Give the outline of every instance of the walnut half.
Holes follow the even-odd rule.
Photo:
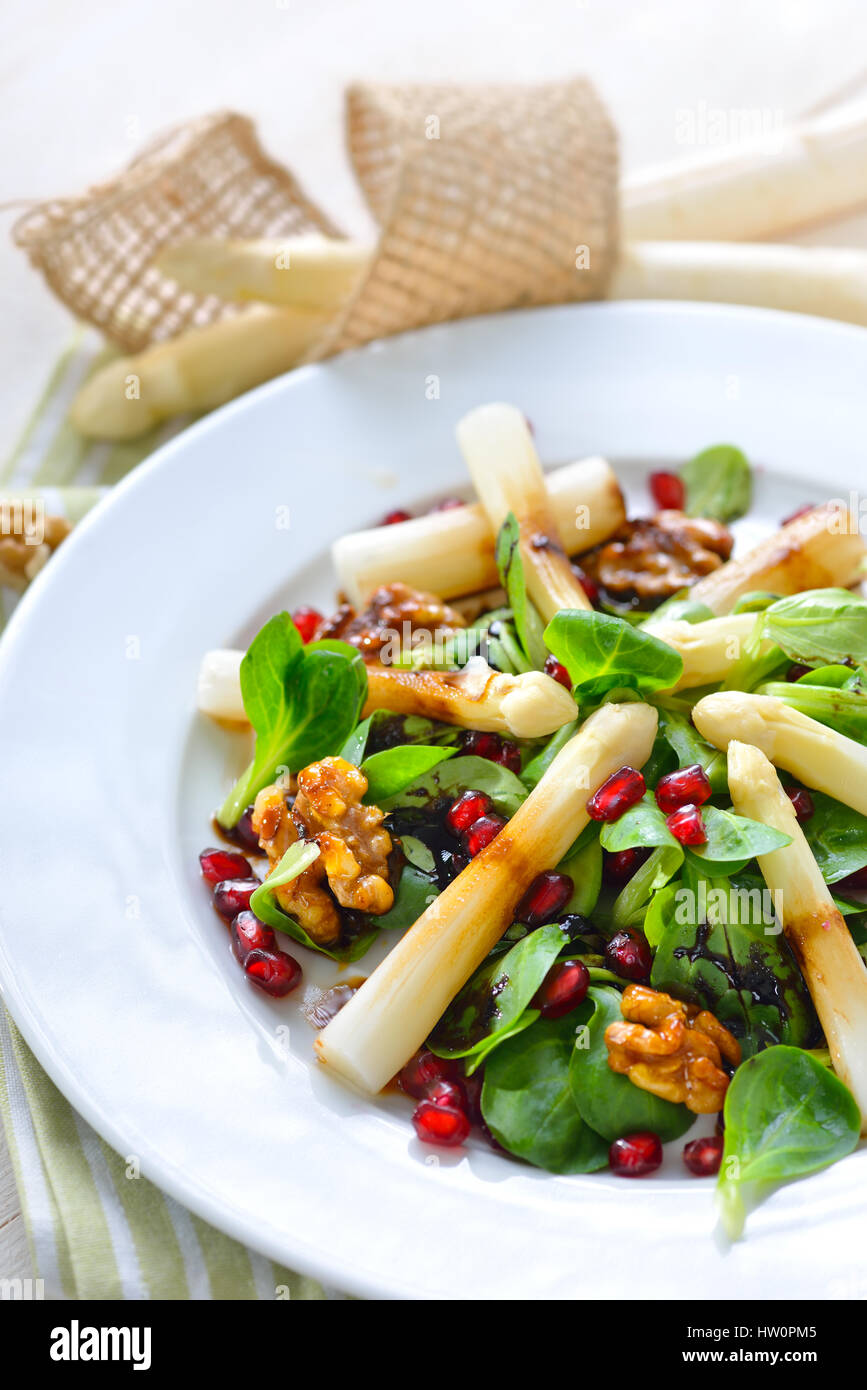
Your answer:
[[[273,785],[258,793],[251,821],[273,869],[290,845],[301,838],[319,844],[320,857],[293,881],[276,890],[275,896],[283,910],[295,917],[317,944],[331,945],[339,938],[341,925],[337,904],[362,913],[380,915],[392,908],[394,896],[388,878],[388,857],[392,848],[391,836],[381,827],[384,815],[380,808],[360,804],[369,784],[361,771],[343,758],[327,757],[297,773],[297,793],[290,807],[283,786]]]
[[[612,1071],[627,1075],[633,1084],[666,1100],[683,1103],[696,1114],[715,1113],[722,1109],[729,1079],[723,1067],[723,1059],[734,1068],[741,1060],[740,1044],[712,1013],[641,985],[633,984],[625,989],[620,1003],[625,1022],[610,1024],[604,1033]]]

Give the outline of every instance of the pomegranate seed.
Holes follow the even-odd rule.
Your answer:
[[[724,1141],[720,1134],[694,1140],[686,1144],[682,1152],[684,1162],[689,1171],[698,1177],[715,1175],[719,1170],[723,1153]]]
[[[657,804],[663,812],[670,813],[687,804],[701,805],[709,799],[712,794],[712,786],[701,764],[694,764],[663,776],[658,782],[655,794]]]
[[[217,848],[208,848],[201,852],[199,859],[202,875],[208,883],[215,885],[229,879],[251,877],[252,869],[246,858],[241,853]]]
[[[589,984],[589,973],[583,962],[578,960],[567,960],[557,964],[549,971],[531,1003],[531,1007],[538,1009],[542,1017],[549,1020],[558,1019],[570,1012],[584,1000]]]
[[[300,982],[302,975],[302,968],[295,959],[283,951],[267,951],[258,949],[250,952],[244,963],[245,972],[248,978],[260,988],[273,997],[282,997],[290,993]]]
[[[666,817],[666,824],[670,832],[680,843],[688,846],[705,844],[707,840],[702,814],[699,806],[692,804],[686,804]]]
[[[403,1091],[414,1098],[419,1100],[428,1098],[432,1088],[442,1082],[454,1080],[459,1074],[458,1067],[447,1059],[440,1058],[425,1048],[414,1056],[402,1069],[398,1075],[398,1084]]]
[[[521,770],[521,752],[517,745],[509,741],[502,740],[498,756],[492,760],[518,775]]]
[[[454,510],[465,506],[466,504],[463,499],[456,497],[449,497],[430,507],[430,512],[433,513]]]
[[[457,836],[466,830],[478,819],[486,815],[492,805],[491,799],[483,792],[472,790],[467,790],[453,803],[446,814],[445,821],[447,827],[451,833]]]
[[[649,944],[644,936],[637,933],[622,931],[616,933],[607,944],[605,954],[609,968],[620,977],[634,981],[646,981],[649,977],[652,964],[652,955]]]
[[[246,910],[239,913],[233,920],[231,926],[232,947],[233,953],[241,965],[245,964],[247,958],[252,951],[256,950],[270,953],[276,951],[276,939],[273,930],[258,919],[252,911]]]
[[[495,813],[481,817],[472,824],[462,837],[462,844],[468,856],[472,858],[492,842],[506,824],[505,819]]]
[[[649,856],[650,850],[636,847],[616,852],[604,851],[603,864],[603,873],[607,882],[614,886],[620,886],[629,880]]]
[[[260,885],[259,880],[253,877],[225,879],[214,887],[213,904],[222,917],[230,921],[241,912],[249,909],[251,896]]]
[[[423,1142],[445,1147],[454,1147],[464,1143],[470,1132],[470,1121],[463,1111],[452,1106],[439,1105],[429,1100],[422,1100],[413,1113],[412,1120],[418,1138]]]
[[[590,603],[595,606],[599,604],[599,588],[595,581],[587,574],[580,565],[576,563],[572,563],[571,567],[574,575],[578,580],[582,587]]]
[[[385,515],[380,523],[381,526],[388,526],[404,522],[412,518],[412,514],[407,510],[398,508],[391,511]]]
[[[473,1124],[482,1124],[481,1101],[481,1094],[483,1079],[482,1070],[477,1070],[470,1076],[464,1077],[462,1083],[466,1101],[465,1110]]]
[[[546,871],[536,877],[532,882],[519,902],[515,912],[515,919],[534,928],[554,920],[573,894],[574,888],[573,880],[567,875],[551,871]]]
[[[649,485],[651,494],[656,505],[660,510],[682,510],[685,502],[685,488],[683,482],[679,476],[669,471],[657,471],[650,474]]]
[[[502,743],[500,736],[494,733],[470,730],[464,733],[462,740],[462,752],[468,755],[477,756],[493,761],[497,761]]]
[[[642,773],[629,766],[624,766],[609,777],[587,802],[587,813],[593,819],[599,821],[612,822],[618,819],[627,810],[641,800],[646,790],[646,786]]]
[[[544,672],[549,676],[571,691],[572,686],[572,682],[568,672],[564,665],[557,660],[553,655],[549,655],[546,659],[544,665]]]
[[[623,1177],[641,1177],[657,1170],[661,1165],[663,1156],[661,1140],[654,1132],[644,1131],[627,1135],[614,1141],[609,1150],[609,1161],[612,1171]]]
[[[793,805],[796,813],[796,817],[799,822],[805,822],[813,816],[815,809],[813,800],[809,792],[803,788],[786,787],[785,790]]]
[[[322,615],[316,610],[310,607],[301,607],[292,612],[292,620],[298,630],[303,642],[306,644],[310,642],[323,619]]]
[[[467,1108],[466,1095],[463,1087],[459,1081],[444,1079],[433,1084],[424,1098],[439,1106],[443,1106],[465,1112]]]
[[[793,663],[789,668],[786,675],[786,681],[792,683],[799,680],[805,675],[809,673],[812,668],[806,665],[799,663]]]
[[[236,837],[250,850],[259,851],[260,847],[258,833],[253,829],[252,819],[254,808],[251,803],[244,811],[233,832]]]
[[[814,510],[817,504],[813,503],[805,503],[789,515],[782,520],[781,525],[787,525]]]

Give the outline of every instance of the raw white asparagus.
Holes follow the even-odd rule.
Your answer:
[[[364,1092],[379,1092],[423,1042],[442,1013],[512,921],[517,902],[537,873],[558,863],[587,822],[586,803],[592,792],[625,762],[640,767],[650,754],[658,724],[655,709],[640,703],[604,706],[590,717],[556,757],[545,775],[495,840],[479,853],[434,901],[315,1041],[318,1056],[331,1070]]]
[[[756,623],[755,612],[725,616],[695,623],[679,620],[646,621],[642,628],[674,648],[683,660],[683,671],[672,691],[690,688],[725,680],[742,654],[744,645],[754,630]]]
[[[379,527],[346,535],[333,543],[332,557],[341,587],[357,607],[379,586],[399,581],[448,599],[482,590],[498,582],[494,556],[495,536],[481,503],[445,511],[435,512],[390,527]],[[624,501],[615,472],[603,458],[591,457],[559,467],[545,475],[549,504],[559,533],[569,554],[581,553],[610,538],[626,518]]]
[[[797,820],[795,810],[767,757],[757,748],[733,739],[728,746],[728,781],[735,812],[780,830],[791,838],[791,844],[758,857],[759,868],[775,900],[780,903],[784,930],[806,981],[826,1038],[834,1069],[852,1093],[862,1113],[862,1133],[867,1126],[867,971]]]
[[[857,517],[842,502],[828,502],[793,520],[742,557],[731,560],[697,582],[690,591],[690,597],[705,604],[717,615],[727,614],[745,593],[762,590],[785,596],[810,588],[849,587],[859,579],[867,557],[867,549],[860,534]]]
[[[525,415],[515,407],[500,402],[478,407],[463,417],[457,427],[457,438],[480,501],[495,535],[511,511],[519,525],[521,553],[528,593],[543,619],[548,622],[560,609],[588,609],[593,606],[573,572],[551,507],[541,465]]]
[[[197,237],[169,244],[155,261],[156,268],[186,289],[201,295],[214,295],[228,301],[260,301],[276,305],[328,311],[338,308],[349,296],[370,260],[371,248],[357,242],[318,235],[306,235],[282,239],[252,239]]]
[[[621,184],[621,226],[625,240],[756,240],[784,236],[802,227],[832,220],[864,207],[867,197],[867,100],[859,99],[788,127],[771,129],[754,140],[733,138],[729,126],[757,113],[735,111],[680,113],[684,141],[694,136],[698,142],[702,115],[707,117],[705,135],[711,137],[715,128],[726,138],[724,146],[627,176]],[[691,115],[697,127],[692,132],[688,127]]]
[[[135,437],[164,420],[182,414],[207,410],[222,404],[296,365],[317,339],[326,321],[323,316],[305,311],[254,307],[236,316],[187,331],[177,337],[155,345],[134,356],[117,359],[95,373],[78,392],[69,415],[76,429],[86,436],[120,439]]]
[[[539,671],[510,675],[493,671],[481,656],[475,656],[460,672],[406,671],[372,662],[368,664],[368,694],[363,713],[365,717],[374,710],[383,709],[402,714],[413,714],[472,729],[504,733],[519,738],[545,737],[576,718],[579,711],[569,691],[561,684]]]
[[[736,691],[722,691],[705,696],[693,708],[693,722],[703,737],[723,751],[733,739],[758,747],[775,766],[782,768],[807,785],[849,805],[863,814],[867,814],[867,748],[791,707],[779,698]]]
[[[867,250],[742,243],[661,241],[629,243],[625,246],[608,292],[610,298],[709,301],[764,307],[825,317],[867,326]]]

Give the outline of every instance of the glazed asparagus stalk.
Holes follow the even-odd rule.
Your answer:
[[[734,740],[754,745],[776,766],[788,771],[800,781],[845,803],[867,815],[867,748],[791,707],[777,697],[732,691],[722,691],[705,696],[693,708],[693,722],[703,737],[723,751]]]
[[[237,302],[260,301],[284,307],[289,306],[328,312],[337,308],[348,298],[370,260],[371,249],[359,242],[316,235],[309,235],[280,239],[252,239],[197,237],[167,245],[154,263],[159,271],[192,292]]]
[[[80,390],[73,403],[70,416],[75,428],[85,435],[110,439],[132,438],[174,416],[208,410],[222,404],[296,365],[317,339],[327,320],[321,315],[301,310],[282,310],[257,306],[237,315],[182,334],[148,348],[135,356],[118,358],[95,373]]]
[[[812,588],[851,586],[860,577],[867,555],[867,549],[859,531],[858,520],[844,504],[832,501],[816,507],[791,521],[740,559],[731,560],[697,582],[690,591],[690,597],[706,605],[717,615],[727,614],[744,594],[762,589],[784,596]]]
[[[826,1037],[834,1069],[853,1094],[862,1114],[862,1133],[867,1126],[867,972],[840,911],[836,907],[796,817],[795,810],[766,755],[758,749],[734,739],[728,745],[728,782],[736,812],[779,830],[790,837],[791,843],[757,859],[768,888],[781,905],[783,926],[807,984]]]
[[[537,670],[512,676],[494,671],[481,656],[474,656],[460,672],[408,671],[368,662],[368,694],[363,713],[365,717],[375,709],[385,709],[395,713],[418,715],[455,725],[487,732],[500,732],[519,738],[545,737],[576,718],[578,709],[570,693],[561,684]]]
[[[319,1058],[344,1079],[369,1094],[381,1090],[423,1042],[443,1012],[512,921],[516,904],[537,873],[558,863],[587,822],[586,804],[590,795],[618,768],[627,763],[640,767],[650,754],[657,726],[656,711],[644,704],[605,705],[592,715],[555,758],[545,775],[495,840],[482,850],[419,918],[348,1003],[316,1039]]]
[[[457,426],[457,438],[492,531],[496,534],[510,512],[517,518],[520,534],[520,545],[529,596],[546,622],[562,609],[588,609],[593,607],[573,572],[550,505],[541,464],[524,414],[513,406],[498,403],[479,407],[465,416]]]
[[[753,612],[716,618],[694,623],[678,620],[646,621],[642,629],[670,645],[681,655],[684,670],[672,690],[691,688],[724,680],[733,670],[756,626],[756,616]]]
[[[446,599],[475,592],[497,583],[497,569],[494,559],[495,533],[481,503],[418,517],[400,524],[345,535],[333,544],[332,556],[341,586],[353,603],[361,604],[379,585],[401,581],[413,587],[432,591]],[[608,540],[625,520],[624,502],[615,473],[605,459],[593,457],[565,465],[544,476],[548,502],[556,532],[571,555]]]

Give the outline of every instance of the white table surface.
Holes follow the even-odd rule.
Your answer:
[[[619,126],[625,170],[696,153],[677,139],[684,111],[758,112],[770,123],[791,119],[857,80],[867,48],[867,8],[846,0],[585,0],[436,0],[198,0],[79,0],[6,0],[0,15],[0,205],[78,192],[128,161],[138,146],[165,125],[223,106],[252,115],[270,152],[291,166],[310,192],[349,232],[364,233],[370,225],[342,148],[341,92],[349,80],[532,81],[585,73],[595,81]],[[0,346],[0,456],[11,449],[71,328],[71,319],[6,235],[0,241],[0,286],[3,332]],[[0,1276],[26,1276],[31,1270],[10,1164],[0,1136]],[[867,245],[867,216],[802,239],[830,244]],[[3,207],[0,212],[7,233],[15,213]]]

